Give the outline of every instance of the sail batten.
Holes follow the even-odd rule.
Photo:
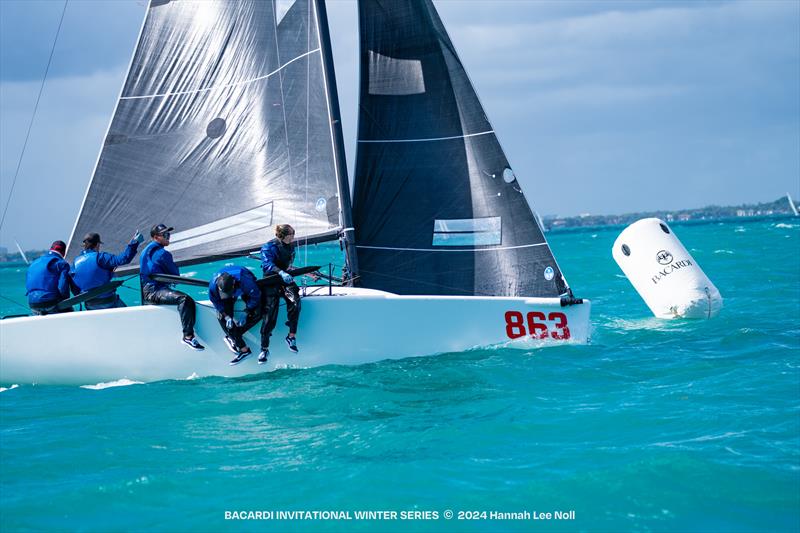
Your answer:
[[[361,80],[353,214],[363,286],[403,294],[524,296],[557,297],[569,290],[539,225],[431,0],[371,0],[359,2]]]
[[[144,232],[160,222],[176,227],[170,249],[178,263],[254,250],[271,237],[274,224],[291,223],[301,244],[324,236],[334,240],[343,226],[338,180],[347,178],[338,171],[332,133],[318,17],[314,13],[314,0],[298,0],[289,3],[272,0],[212,0],[200,2],[151,2],[127,77],[70,242],[68,257],[78,254],[82,235],[94,231],[100,233],[108,249],[124,247],[136,228]]]

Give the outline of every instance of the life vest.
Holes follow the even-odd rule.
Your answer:
[[[72,272],[73,280],[82,292],[84,292],[109,282],[113,277],[113,270],[108,270],[101,267],[98,262],[99,253],[94,250],[86,250],[74,260]],[[111,291],[98,296],[98,298],[104,298],[111,297],[115,291]]]
[[[26,274],[26,293],[30,304],[60,301],[62,297],[59,291],[59,281],[61,273],[57,265],[60,261],[64,261],[61,257],[53,253],[49,253],[32,262],[29,267]]]

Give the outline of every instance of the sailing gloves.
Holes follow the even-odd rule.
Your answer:
[[[137,230],[132,240],[133,242],[134,240],[137,244],[141,244],[144,240],[144,236]]]
[[[288,285],[292,284],[294,280],[292,276],[286,272],[280,269],[279,274],[284,282],[284,283]]]
[[[234,326],[235,323],[232,317],[229,316],[225,318],[226,327],[228,330],[232,330]]]

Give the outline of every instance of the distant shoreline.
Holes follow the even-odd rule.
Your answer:
[[[724,221],[737,221],[758,220],[766,218],[779,217],[795,218],[795,214],[790,203],[790,198],[786,196],[769,203],[764,203],[734,206],[709,206],[701,208],[670,211],[666,210],[647,212],[640,212],[617,215],[594,215],[588,214],[566,217],[562,217],[550,215],[542,217],[541,222],[545,231],[557,232],[576,229],[621,226],[626,226],[638,220],[645,218],[659,218],[671,224],[681,224],[704,223]]]
[[[673,220],[668,223],[673,226],[698,226],[719,223],[738,223],[745,224],[768,220],[795,220],[800,226],[800,218],[793,215],[783,214],[773,214],[769,215],[763,215],[743,217],[728,217],[687,220]],[[620,229],[626,227],[630,223],[618,223],[614,224],[608,224],[577,226],[565,226],[546,229],[546,232],[551,234],[574,233],[593,230]]]

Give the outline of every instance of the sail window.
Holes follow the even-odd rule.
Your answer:
[[[252,231],[265,229],[271,226],[273,221],[273,203],[270,202],[261,206],[216,221],[179,232],[173,233],[170,245],[172,251],[206,244],[235,237]]]
[[[276,13],[276,20],[279,25],[287,13],[297,0],[277,0],[275,5]]]
[[[516,180],[516,177],[514,173],[510,168],[506,167],[503,172],[503,178],[506,183],[511,183]]]
[[[621,248],[624,255],[626,256],[630,256],[631,250],[630,252],[630,248],[625,244],[623,244]]]
[[[225,132],[227,127],[226,122],[223,118],[215,118],[208,124],[206,132],[208,137],[214,139],[221,137]]]
[[[419,94],[425,93],[425,86],[422,69],[421,60],[399,59],[386,56],[369,50],[369,95],[386,95],[397,96]]]
[[[501,217],[486,217],[473,219],[452,219],[448,220],[438,219],[434,221],[433,246],[469,246],[498,245],[502,243],[501,230]]]

